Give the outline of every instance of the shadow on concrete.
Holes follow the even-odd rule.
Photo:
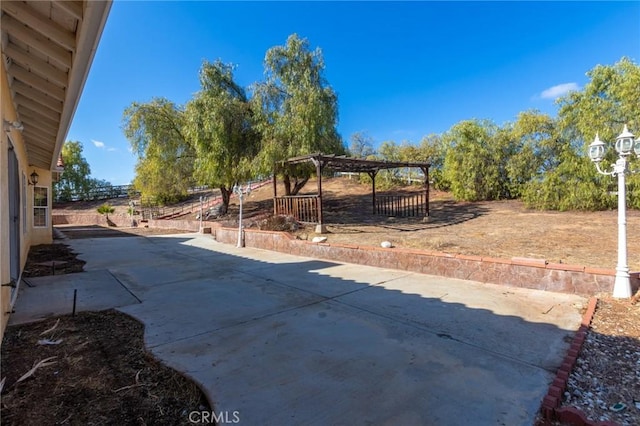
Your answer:
[[[108,227],[97,225],[73,226],[58,227],[57,229],[62,232],[67,238],[74,239],[99,238],[128,237],[142,236],[116,228],[112,221],[108,221],[112,223]]]
[[[81,230],[64,230],[78,256],[87,261],[86,270],[107,270],[141,302],[118,308],[145,323],[145,343],[157,357],[200,383],[218,412],[236,412],[245,424],[533,424],[542,399],[580,322],[580,306],[585,300],[575,296],[497,286],[398,271],[296,257],[275,252],[235,248],[198,234],[144,238],[86,239]]]

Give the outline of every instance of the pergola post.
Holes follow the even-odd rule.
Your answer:
[[[430,192],[429,185],[429,166],[423,167],[425,166],[421,167],[420,168],[424,174],[425,194],[426,197],[425,202],[425,212],[426,212],[424,220],[428,220],[428,218],[430,215],[429,197],[430,195],[429,190]]]
[[[277,215],[277,172],[275,167],[274,165],[273,182],[273,210],[273,216]]]
[[[372,214],[376,215],[376,199],[375,182],[375,178],[377,174],[377,170],[373,171],[366,172],[370,177],[372,181]]]
[[[327,233],[326,227],[323,222],[323,213],[322,190],[322,171],[324,164],[323,162],[315,158],[311,158],[312,161],[316,168],[317,181],[318,203],[318,222],[316,226],[315,232],[320,234]]]

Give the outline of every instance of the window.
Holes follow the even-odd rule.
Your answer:
[[[33,225],[35,227],[48,227],[48,188],[44,187],[34,187],[34,199],[33,206],[34,210]]]

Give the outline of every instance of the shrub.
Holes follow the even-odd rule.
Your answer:
[[[97,208],[97,212],[101,214],[105,214],[107,217],[108,219],[108,214],[111,214],[115,212],[115,208],[108,203],[104,203],[104,204]]]

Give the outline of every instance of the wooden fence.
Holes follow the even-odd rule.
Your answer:
[[[311,196],[292,196],[276,197],[274,200],[274,211],[276,215],[284,215],[293,216],[297,221],[305,223],[319,223],[319,198],[316,194]]]
[[[419,194],[411,195],[376,195],[375,208],[376,214],[399,217],[416,217],[427,216],[428,210],[427,212],[426,196],[423,192]]]

